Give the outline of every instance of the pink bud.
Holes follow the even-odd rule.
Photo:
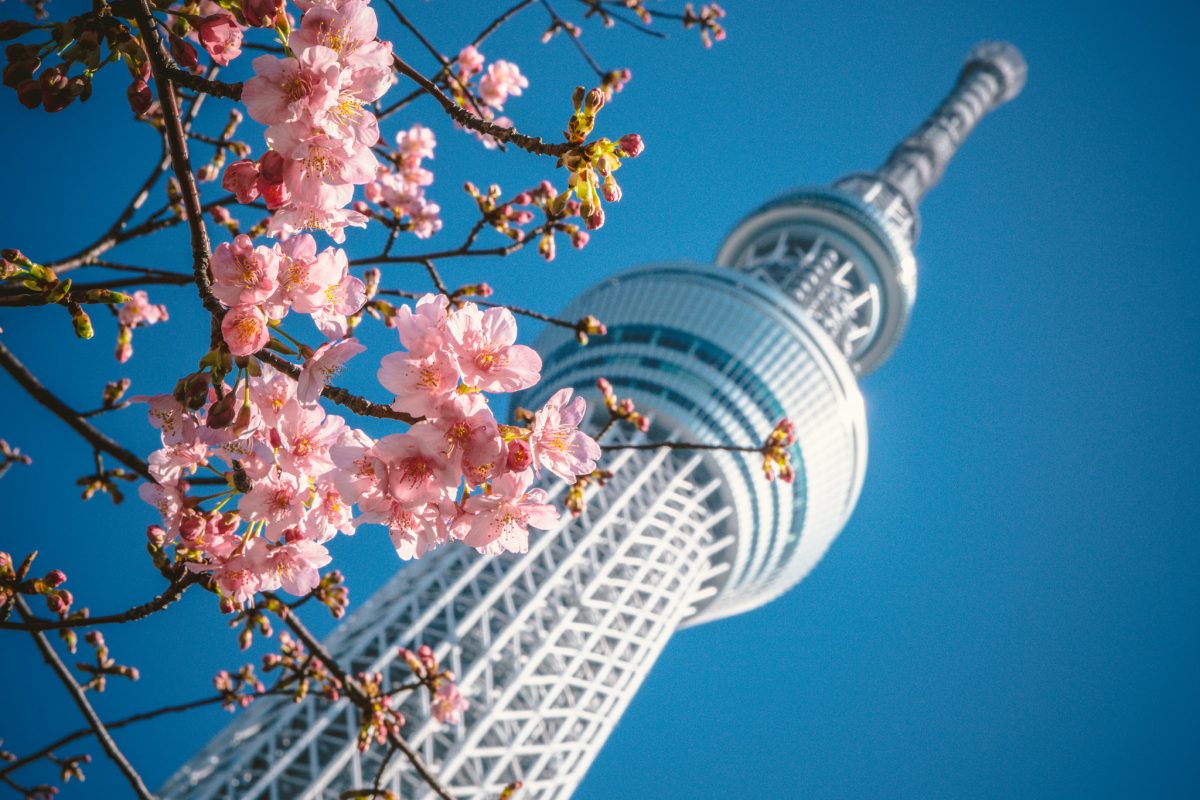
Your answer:
[[[532,456],[530,448],[527,442],[523,440],[515,440],[507,444],[507,453],[506,468],[512,472],[523,472],[531,466],[532,462]]]
[[[51,587],[55,587],[59,586],[67,580],[67,577],[63,571],[55,569],[45,575],[43,581]]]
[[[240,160],[227,165],[222,181],[222,187],[235,195],[240,203],[250,203],[259,197],[259,165],[253,161],[247,160]]]
[[[288,161],[276,151],[272,150],[268,150],[259,159],[259,170],[264,180],[268,183],[281,183],[284,179],[284,174]]]
[[[152,525],[147,528],[146,535],[149,543],[156,548],[164,545],[168,538],[167,532],[160,526],[156,525]]]
[[[215,62],[222,66],[226,66],[241,53],[242,33],[234,17],[230,13],[220,12],[201,19],[198,31],[199,41]]]
[[[639,134],[625,134],[617,141],[624,157],[635,158],[641,155],[644,149],[644,142]]]

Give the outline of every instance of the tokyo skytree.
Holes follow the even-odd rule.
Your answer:
[[[661,448],[612,450],[603,464],[615,474],[603,487],[591,486],[585,512],[532,539],[528,554],[488,557],[462,546],[445,546],[401,570],[324,642],[349,672],[378,671],[395,686],[412,678],[397,648],[429,644],[472,702],[461,724],[446,726],[431,718],[428,692],[412,692],[403,700],[407,739],[457,799],[495,798],[510,781],[523,781],[522,800],[566,798],[572,794],[675,630],[749,611],[787,592],[817,564],[856,506],[866,467],[867,427],[857,378],[883,364],[903,336],[916,297],[918,205],[977,121],[1022,90],[1027,69],[1012,45],[989,41],[972,50],[954,88],[929,118],[897,146],[878,170],[845,176],[831,186],[796,190],[765,204],[733,228],[716,255],[716,264],[661,263],[607,277],[574,301],[562,316],[570,320],[594,313],[609,330],[580,348],[569,331],[550,327],[536,344],[546,366],[541,383],[515,402],[537,408],[557,387],[572,386],[589,397],[592,431],[609,419],[593,383],[600,374],[653,419],[647,434],[614,429],[606,444],[666,441],[758,445],[785,416],[795,425],[794,482],[766,481],[757,452]],[[362,752],[356,748],[357,711],[348,701],[260,699],[174,775],[161,790],[161,797],[234,800],[328,798],[373,782],[385,755],[381,747]],[[381,786],[409,799],[433,794],[404,758],[394,758],[383,769]]]

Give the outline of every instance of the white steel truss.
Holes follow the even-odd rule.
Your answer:
[[[586,512],[534,541],[527,555],[485,558],[464,547],[446,547],[404,570],[349,619],[326,644],[350,671],[380,671],[396,685],[412,679],[397,648],[430,644],[473,703],[459,726],[443,726],[431,718],[425,691],[410,693],[399,706],[410,722],[404,735],[458,799],[494,798],[512,780],[524,781],[523,798],[568,798],[672,633],[692,610],[702,584],[727,565],[712,567],[714,554],[733,541],[716,533],[728,512],[712,502],[720,480],[694,481],[703,458],[664,450],[623,452],[606,488],[592,491]],[[163,789],[163,796],[231,800],[337,797],[340,792],[373,784],[384,755],[383,747],[361,753],[356,749],[357,711],[350,703],[312,698],[299,704],[269,697],[255,704],[173,777]],[[429,786],[398,756],[385,767],[382,785],[405,798],[429,797]]]

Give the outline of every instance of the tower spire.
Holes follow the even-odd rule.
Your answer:
[[[955,86],[934,112],[914,131],[897,145],[876,174],[899,190],[915,210],[927,192],[939,182],[948,163],[961,144],[984,115],[1019,94],[1025,84],[1027,68],[1023,56],[1014,46],[1006,42],[990,41],[979,44],[970,52]]]

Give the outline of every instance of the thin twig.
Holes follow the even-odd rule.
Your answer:
[[[147,479],[153,480],[146,463],[131,452],[81,418],[78,412],[72,409],[48,389],[0,342],[0,365],[37,401],[65,422],[95,447],[111,455],[123,464]]]
[[[125,777],[137,797],[143,800],[154,800],[154,796],[145,785],[142,779],[118,747],[71,673],[47,639],[44,633],[36,632],[31,634],[42,656],[58,676],[89,725],[104,751]],[[17,597],[15,601],[19,615],[26,619],[32,616],[23,597]]]

